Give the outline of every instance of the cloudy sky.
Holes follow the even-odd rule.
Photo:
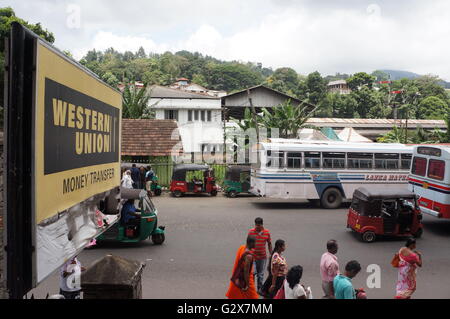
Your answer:
[[[435,74],[450,82],[450,1],[444,0],[278,0],[130,0],[0,0],[0,6],[11,6],[19,16],[33,23],[40,22],[55,34],[57,47],[70,51],[79,59],[89,50],[94,48],[101,50],[112,47],[120,51],[130,50],[135,51],[142,45],[147,52],[158,52],[185,50],[196,51],[222,59],[262,62],[264,66],[276,68],[284,66],[293,67],[298,73],[306,74],[316,70],[326,75],[338,72],[353,73],[359,71],[371,72],[376,69],[393,69],[406,70],[422,74]]]

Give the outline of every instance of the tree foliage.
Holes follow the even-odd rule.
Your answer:
[[[122,114],[123,118],[136,119],[145,119],[154,118],[154,111],[151,106],[148,105],[151,93],[149,95],[145,84],[143,88],[139,88],[132,84],[126,84],[123,91],[122,100]]]

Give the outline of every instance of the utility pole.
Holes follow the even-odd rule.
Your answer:
[[[259,129],[257,121],[257,117],[256,110],[253,104],[252,99],[250,95],[250,89],[247,89],[247,95],[249,103],[251,108],[253,120],[255,126],[257,141],[257,145],[259,144],[260,140]],[[257,151],[257,163],[259,163],[259,151]],[[250,153],[250,150],[249,151]]]

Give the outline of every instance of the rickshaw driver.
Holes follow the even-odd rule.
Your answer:
[[[129,199],[124,205],[122,209],[121,223],[124,225],[136,225],[138,224],[136,220],[140,219],[140,209],[136,209],[133,199]]]

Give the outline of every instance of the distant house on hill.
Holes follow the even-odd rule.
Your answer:
[[[328,88],[328,92],[334,93],[347,94],[351,93],[351,89],[349,88],[347,83],[346,80],[335,80],[337,81],[332,81],[328,83],[327,88]]]
[[[243,119],[245,110],[251,107],[249,99],[250,98],[257,113],[260,113],[262,108],[271,108],[276,107],[288,100],[295,106],[300,106],[304,102],[296,98],[263,85],[260,85],[253,87],[230,94],[222,97],[222,106],[225,115],[225,119],[229,121],[231,117],[238,119]]]
[[[228,93],[224,91],[212,90],[208,89],[198,84],[194,83],[189,83],[189,80],[185,78],[179,78],[176,82],[169,86],[171,87],[169,88],[182,90],[188,92],[202,94],[206,94],[210,96],[219,97],[225,96]]]

